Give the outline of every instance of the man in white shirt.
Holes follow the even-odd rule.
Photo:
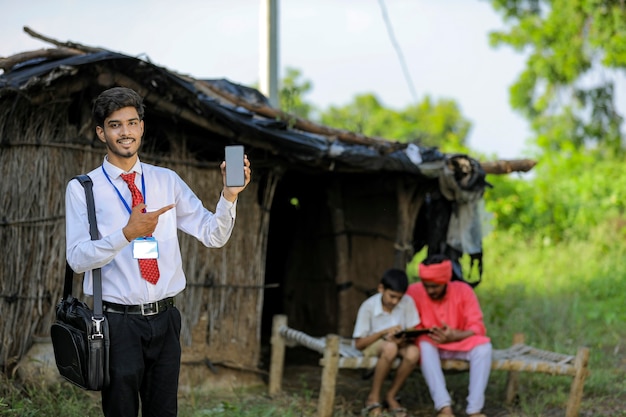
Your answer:
[[[181,351],[180,340],[181,316],[172,298],[184,289],[185,281],[177,233],[179,229],[195,237],[207,247],[218,248],[226,244],[234,227],[237,197],[250,181],[250,162],[244,157],[245,185],[241,187],[227,187],[225,183],[214,213],[207,210],[199,199],[174,171],[140,162],[138,155],[144,131],[144,100],[132,89],[117,87],[105,91],[97,98],[93,110],[97,136],[106,145],[107,153],[102,165],[87,174],[92,178],[99,238],[91,241],[84,190],[77,180],[69,181],[66,192],[66,239],[67,261],[76,273],[85,272],[84,293],[93,295],[92,269],[102,268],[103,308],[109,324],[110,344],[110,384],[102,390],[102,407],[105,416],[137,417],[140,409],[143,417],[177,416],[177,396]],[[221,172],[224,180],[225,162],[221,162]]]
[[[420,318],[413,300],[405,294],[408,287],[408,279],[405,271],[397,269],[389,269],[384,273],[378,286],[378,293],[365,300],[359,308],[353,334],[356,348],[363,351],[365,356],[377,356],[378,360],[373,377],[372,386],[361,415],[370,416],[378,416],[382,414],[381,391],[383,383],[390,371],[393,362],[398,356],[402,357],[402,361],[388,390],[384,401],[393,415],[399,417],[404,417],[408,415],[406,409],[401,406],[396,397],[404,382],[417,365],[419,358],[419,350],[417,346],[403,337],[396,337],[399,331],[416,327],[420,322]]]

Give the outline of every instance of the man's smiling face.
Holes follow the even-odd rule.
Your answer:
[[[134,164],[137,158],[137,153],[141,145],[144,128],[144,122],[140,119],[136,109],[133,107],[124,107],[114,112],[104,120],[104,126],[96,126],[96,132],[99,139],[106,144],[108,160],[114,165],[126,170],[131,168]]]

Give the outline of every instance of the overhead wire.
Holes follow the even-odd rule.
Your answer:
[[[403,53],[399,44],[396,39],[394,32],[393,27],[389,18],[384,0],[378,0],[381,10],[382,16],[386,26],[389,38],[396,52],[400,64],[403,72],[404,77],[408,85],[410,93],[412,97],[415,104],[419,103],[416,91],[411,77],[407,66],[405,61]]]

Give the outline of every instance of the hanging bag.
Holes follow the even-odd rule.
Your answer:
[[[101,268],[93,269],[94,306],[93,310],[85,303],[77,299],[71,295],[74,272],[66,261],[66,267],[63,297],[56,307],[56,320],[51,327],[51,335],[57,368],[63,377],[83,389],[97,391],[109,384],[109,341],[108,322],[103,314],[102,301],[102,293]],[[86,197],[91,239],[96,240],[98,235],[91,178],[85,174],[76,177],[84,188]]]

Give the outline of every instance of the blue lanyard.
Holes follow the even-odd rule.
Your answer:
[[[103,164],[101,167],[104,174],[107,179],[111,185],[112,185],[116,192],[119,198],[122,202],[130,215],[131,211],[132,212],[131,208],[123,197],[119,190],[113,183],[109,176],[105,170]],[[144,201],[144,204],[146,201],[145,182],[145,178],[143,174],[143,172],[141,176],[142,184],[142,193]]]

